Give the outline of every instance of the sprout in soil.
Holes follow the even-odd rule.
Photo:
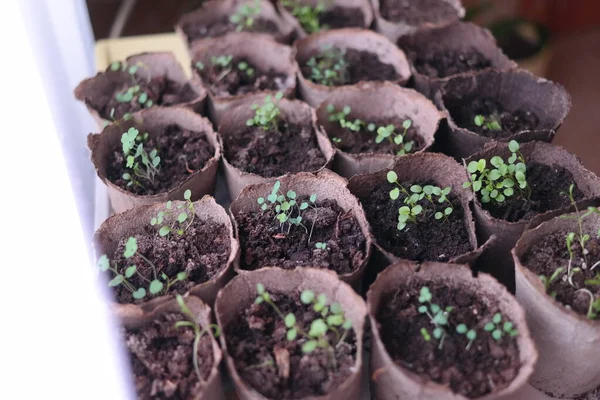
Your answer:
[[[214,336],[218,337],[220,333],[219,325],[211,324],[206,328],[202,329],[196,320],[196,318],[187,305],[181,295],[177,295],[176,300],[180,308],[181,312],[187,319],[186,321],[177,321],[173,327],[178,328],[188,327],[193,329],[195,336],[193,344],[193,355],[192,357],[194,369],[200,382],[205,382],[200,372],[198,356],[198,350],[200,339],[212,329],[214,330]]]
[[[315,248],[318,249],[323,250],[327,250],[328,248],[326,243],[321,242],[317,242],[316,244],[315,242]]]
[[[205,66],[203,62],[199,61],[198,61],[194,64],[197,70],[198,69],[200,71],[204,70]]]
[[[159,172],[160,159],[157,149],[147,150],[143,147],[148,138],[148,133],[140,134],[137,128],[131,127],[128,131],[123,133],[121,139],[123,155],[126,161],[126,167],[122,177],[127,182],[127,186],[135,185],[144,187],[142,180],[154,185],[155,177]]]
[[[171,200],[166,203],[164,211],[159,211],[156,216],[152,217],[150,222],[151,226],[157,226],[159,229],[159,235],[162,237],[166,237],[169,233],[174,232],[181,236],[193,223],[196,215],[194,205],[191,199],[191,190],[187,189],[184,193],[185,204],[180,204],[175,207]]]
[[[514,327],[513,323],[509,321],[502,322],[503,318],[501,313],[496,313],[493,317],[491,322],[486,323],[484,327],[484,331],[491,332],[491,335],[494,340],[499,341],[503,336],[507,335],[511,337],[514,337],[518,335],[518,331]]]
[[[278,126],[278,118],[280,114],[280,110],[275,103],[269,94],[265,99],[263,105],[253,104],[251,109],[255,110],[255,114],[253,118],[246,120],[246,126],[255,126],[260,127],[265,131],[276,131]],[[275,96],[275,101],[280,101],[283,97],[283,92],[278,92]]]
[[[502,129],[498,119],[495,115],[491,115],[486,117],[480,114],[474,117],[474,122],[476,126],[492,131],[501,131]]]
[[[157,268],[151,261],[138,251],[137,241],[135,237],[129,237],[125,245],[125,249],[123,254],[126,259],[130,259],[133,257],[138,257],[152,267],[152,276],[143,276],[135,264],[124,266],[112,265],[106,254],[101,256],[96,263],[101,272],[111,271],[114,276],[108,283],[108,287],[115,287],[121,285],[127,290],[131,292],[133,299],[138,300],[145,298],[148,292],[153,296],[157,296],[162,294],[166,294],[173,285],[188,278],[187,273],[183,271],[176,274],[175,278],[169,278],[165,273],[159,273]],[[129,280],[136,274],[139,276],[140,280],[148,284],[147,288],[145,287],[135,287]]]
[[[551,285],[561,276],[564,271],[564,268],[560,267],[558,267],[549,278],[544,275],[540,275],[539,278],[543,285],[544,285],[544,289],[547,294],[549,289]],[[552,298],[555,298],[557,293],[554,291],[549,293]]]
[[[403,121],[402,127],[404,128],[403,132],[395,132],[396,127],[392,124],[385,126],[381,126],[376,129],[377,135],[375,142],[380,143],[387,139],[390,142],[400,146],[400,150],[398,151],[396,155],[401,156],[409,153],[412,149],[415,143],[412,141],[405,142],[405,138],[408,130],[412,125],[412,121],[409,119]]]
[[[151,108],[154,104],[153,100],[149,98],[149,94],[141,89],[137,74],[140,68],[145,69],[149,74],[149,70],[148,66],[141,62],[139,62],[133,65],[128,65],[124,62],[114,62],[110,65],[109,69],[114,72],[119,71],[128,72],[132,84],[125,89],[116,93],[115,98],[118,103],[129,103],[134,100],[137,99],[140,105],[146,108]]]
[[[326,86],[333,86],[341,84],[347,81],[348,67],[345,57],[346,49],[333,48],[335,47],[327,46],[322,49],[320,54],[310,58],[306,64],[311,70],[310,80],[318,84]]]
[[[240,61],[239,63],[238,61],[237,67],[239,70],[245,72],[248,77],[253,77],[255,72],[254,68],[250,67],[248,63],[245,61]]]
[[[451,187],[442,188],[431,185],[412,185],[408,190],[399,183],[397,173],[390,170],[387,174],[387,181],[398,186],[390,191],[389,196],[392,201],[397,200],[403,193],[405,197],[403,201],[405,205],[400,207],[398,211],[398,221],[397,230],[403,230],[407,227],[408,223],[416,223],[420,220],[425,220],[432,216],[437,220],[443,219],[447,220],[448,216],[452,214],[454,208],[448,197],[451,191]]]
[[[238,7],[235,13],[229,17],[230,22],[236,25],[236,31],[240,32],[246,29],[252,28],[255,21],[255,17],[259,15],[261,11],[259,0],[255,0],[252,6],[248,4],[244,4]]]
[[[456,326],[456,332],[460,334],[464,334],[469,341],[465,349],[469,350],[472,344],[477,337],[477,332],[473,329],[469,329],[466,324],[463,323]]]
[[[115,108],[111,108],[110,114],[109,115],[110,121],[106,120],[104,121],[103,126],[104,127],[109,126],[111,120],[115,125],[120,126],[120,120],[117,120],[114,115],[115,113]],[[125,113],[121,119],[123,121],[127,121],[131,119],[132,119],[132,115],[129,113]]]
[[[320,14],[325,10],[325,6],[320,2],[314,7],[304,4],[297,0],[282,0],[282,4],[298,21],[304,30],[309,34],[315,33],[327,28],[327,26],[321,26],[319,18]]]
[[[526,168],[525,159],[519,151],[519,144],[513,140],[509,142],[508,147],[511,153],[507,164],[500,156],[495,156],[491,158],[490,163],[494,168],[488,168],[486,159],[468,162],[467,169],[470,175],[470,181],[463,183],[463,187],[467,188],[472,187],[475,193],[480,193],[481,203],[503,203],[507,198],[519,194],[524,200],[530,198],[531,190],[527,183],[526,176]]]
[[[430,290],[426,285],[420,288],[420,294],[418,300],[421,304],[418,308],[419,313],[427,315],[434,326],[432,333],[430,334],[427,328],[422,327],[420,331],[424,340],[428,342],[431,341],[432,337],[439,341],[439,349],[443,349],[443,344],[447,333],[444,327],[448,327],[448,315],[453,309],[453,307],[447,307],[443,309],[438,305],[431,302],[433,296]]]

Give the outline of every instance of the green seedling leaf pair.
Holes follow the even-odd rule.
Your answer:
[[[501,131],[502,129],[497,117],[493,115],[486,117],[482,115],[476,115],[474,118],[474,122],[476,126],[492,131]]]
[[[315,33],[328,28],[326,25],[321,26],[319,18],[321,14],[325,9],[324,5],[320,3],[313,7],[312,5],[304,4],[297,0],[282,0],[282,4],[298,21],[304,30],[309,34]]]
[[[346,50],[333,47],[327,46],[323,48],[319,55],[311,57],[306,64],[311,70],[310,80],[318,84],[326,86],[334,86],[342,84],[347,81],[348,69],[348,65],[345,59]]]
[[[256,17],[260,14],[261,10],[260,4],[259,0],[255,0],[253,5],[248,4],[244,4],[238,7],[235,13],[229,17],[230,22],[236,25],[236,31],[240,32],[244,30],[248,30],[252,28],[254,24]]]
[[[277,132],[278,126],[278,121],[281,111],[274,102],[270,95],[265,98],[263,105],[253,104],[251,108],[256,111],[254,117],[246,121],[246,126],[255,126],[260,127],[265,131]],[[283,97],[283,92],[278,92],[275,96],[275,101],[280,101]]]
[[[192,224],[194,222],[196,213],[194,205],[191,199],[191,190],[187,189],[184,193],[185,204],[179,204],[175,206],[172,201],[168,201],[165,205],[165,209],[158,212],[156,216],[152,217],[149,225],[158,227],[159,229],[158,233],[162,238],[173,232],[181,236]]]
[[[431,302],[433,297],[431,291],[427,286],[423,286],[420,290],[420,294],[418,300],[422,305],[418,307],[419,313],[427,315],[434,326],[434,328],[431,333],[425,328],[421,328],[421,334],[424,340],[428,342],[431,341],[432,337],[439,341],[439,349],[443,349],[443,344],[447,333],[445,329],[448,325],[448,315],[454,309],[451,307],[447,307],[443,309],[437,304]]]
[[[501,313],[496,313],[493,317],[491,322],[486,323],[484,327],[484,331],[491,332],[491,335],[494,340],[499,341],[502,337],[507,336],[514,337],[518,335],[518,331],[514,327],[513,323],[509,321],[502,322],[503,318]]]
[[[143,186],[142,181],[146,181],[153,185],[155,181],[155,177],[159,172],[160,159],[157,149],[153,149],[148,152],[144,146],[148,138],[148,133],[141,134],[136,128],[132,127],[128,129],[128,131],[123,133],[121,139],[123,154],[126,161],[125,171],[121,177],[127,182],[128,187],[134,185]]]

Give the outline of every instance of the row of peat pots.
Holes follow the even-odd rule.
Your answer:
[[[405,1],[412,16],[401,24],[399,9],[386,1],[332,1],[318,11],[320,27],[338,28],[314,33],[316,0],[300,11],[289,1],[278,2],[231,0],[206,3],[205,8],[183,17],[177,29],[190,47],[192,79],[168,52],[135,55],[82,82],[74,92],[97,119],[102,132],[88,136],[92,161],[108,192],[115,215],[107,219],[93,237],[99,268],[113,293],[140,398],[222,398],[221,357],[241,399],[358,398],[367,378],[373,399],[531,399],[531,385],[543,396],[592,399],[600,397],[600,324],[600,213],[600,180],[564,149],[548,144],[570,110],[570,98],[562,87],[521,70],[499,50],[488,31],[457,20],[465,13],[458,2],[449,0]]]

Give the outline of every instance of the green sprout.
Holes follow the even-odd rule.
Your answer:
[[[553,282],[554,282],[561,276],[565,269],[561,267],[558,267],[549,278],[544,275],[540,275],[539,278],[543,285],[544,285],[544,289],[547,294],[549,292],[548,291]],[[554,291],[550,293],[549,293],[551,297],[555,298],[557,293]]]
[[[255,0],[253,6],[246,4],[241,5],[232,16],[229,17],[230,22],[236,25],[236,31],[240,32],[245,29],[249,29],[253,27],[256,17],[260,14],[261,10],[260,4],[259,0]]]
[[[154,184],[155,180],[155,176],[159,173],[159,165],[161,160],[158,154],[157,148],[148,152],[144,147],[144,143],[148,141],[148,133],[141,134],[135,127],[130,127],[127,132],[123,133],[121,139],[122,149],[126,162],[126,172],[121,177],[128,182],[127,186],[137,185],[143,187],[143,185],[138,178]]]
[[[129,103],[135,99],[137,99],[138,103],[145,108],[151,108],[155,103],[149,98],[149,94],[141,89],[138,79],[136,74],[140,68],[145,68],[149,73],[149,68],[143,63],[139,62],[134,65],[129,65],[124,62],[117,62],[112,63],[109,67],[110,71],[116,72],[117,71],[127,72],[131,78],[132,84],[125,89],[116,93],[115,98],[118,103]]]
[[[466,324],[463,323],[456,326],[456,332],[460,334],[464,334],[469,341],[465,349],[469,350],[472,344],[477,337],[477,332],[473,329],[469,329]]]
[[[411,151],[414,145],[414,141],[405,142],[405,138],[408,130],[412,125],[412,121],[408,119],[403,122],[402,126],[404,130],[402,133],[395,132],[395,127],[392,123],[386,126],[382,126],[377,128],[377,136],[375,140],[376,143],[380,143],[387,139],[389,141],[401,147],[397,154],[399,156],[407,154]]]
[[[233,59],[233,55],[222,55],[220,56],[212,56],[211,59],[211,63],[216,66],[219,66],[223,68],[227,68],[231,63]]]
[[[315,242],[315,248],[323,250],[327,250],[328,248],[326,243],[321,242],[317,242],[316,244]]]
[[[426,342],[430,342],[432,337],[439,341],[439,349],[443,349],[443,344],[447,333],[444,327],[448,327],[448,315],[453,309],[453,307],[447,307],[443,309],[438,305],[431,302],[433,297],[429,287],[423,286],[420,291],[418,302],[422,304],[418,308],[419,313],[427,315],[434,326],[434,328],[431,334],[429,332],[426,328],[421,328],[421,334]]]
[[[508,147],[511,153],[507,164],[500,156],[495,156],[491,158],[490,163],[494,168],[488,168],[486,159],[468,162],[467,169],[470,175],[470,181],[462,183],[464,188],[472,187],[473,191],[481,193],[481,203],[487,203],[492,202],[501,203],[518,192],[526,198],[530,198],[531,190],[527,183],[525,159],[519,151],[519,144],[513,140],[509,142]]]
[[[245,72],[248,77],[250,77],[254,76],[255,71],[253,67],[252,69],[247,62],[243,61],[242,61],[237,64],[237,68],[241,71]]]
[[[502,128],[499,122],[495,116],[491,115],[489,117],[485,117],[482,115],[476,115],[474,118],[474,122],[476,126],[481,127],[485,127],[483,128],[492,131],[500,131],[503,129]]]
[[[181,236],[193,224],[195,217],[195,208],[193,203],[191,200],[191,190],[187,189],[184,194],[185,204],[186,205],[180,204],[174,207],[172,201],[168,201],[165,206],[165,211],[159,211],[156,216],[152,217],[150,222],[151,226],[159,226],[159,235],[163,237],[167,236],[169,233],[174,232]],[[187,224],[184,222],[188,221]]]
[[[278,126],[278,119],[280,115],[280,110],[273,101],[271,95],[267,95],[263,105],[253,104],[251,108],[256,111],[254,117],[246,121],[246,126],[255,126],[260,127],[265,131],[276,131]],[[278,92],[275,96],[275,100],[278,101],[283,98],[283,92]]]
[[[514,337],[518,335],[518,331],[514,328],[514,324],[509,321],[502,322],[503,317],[502,317],[501,313],[496,313],[493,317],[491,322],[486,323],[484,327],[484,331],[491,332],[491,335],[494,340],[499,341],[503,336],[507,335],[511,337]]]
[[[198,60],[195,64],[196,69],[200,70],[200,71],[204,70],[205,66],[203,62],[199,61]]]
[[[334,86],[342,84],[347,81],[348,71],[348,66],[345,57],[346,50],[332,47],[324,47],[319,55],[311,57],[306,64],[311,70],[310,80],[318,84],[326,86]]]
[[[327,26],[321,26],[319,18],[320,14],[325,10],[325,6],[321,3],[319,3],[314,7],[303,4],[297,0],[282,0],[282,4],[298,21],[306,33],[310,34],[315,33],[327,28]]]
[[[200,382],[204,382],[199,366],[198,351],[200,339],[212,329],[214,330],[214,336],[217,337],[220,335],[220,330],[219,326],[215,324],[211,324],[206,328],[203,329],[198,323],[195,316],[186,304],[182,296],[178,294],[176,300],[180,308],[181,312],[187,319],[186,321],[177,321],[174,326],[177,329],[185,327],[193,329],[195,337],[193,344],[193,355],[192,357],[194,369]]]

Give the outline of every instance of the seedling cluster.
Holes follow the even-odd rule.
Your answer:
[[[121,139],[123,155],[126,161],[126,172],[123,173],[122,177],[127,183],[128,187],[134,185],[144,187],[142,180],[153,185],[155,181],[155,177],[160,171],[160,159],[157,149],[147,150],[144,146],[148,139],[148,133],[140,134],[138,129],[131,127],[128,131],[123,133]]]
[[[531,189],[528,185],[526,177],[526,168],[525,159],[519,151],[519,144],[513,140],[509,142],[508,147],[511,153],[507,163],[500,156],[495,156],[491,158],[489,168],[485,159],[469,162],[467,169],[470,175],[470,181],[463,183],[463,187],[467,188],[471,187],[475,193],[480,193],[480,198],[482,203],[502,203],[509,197],[519,194],[524,198],[529,198]]]
[[[510,321],[506,321],[502,323],[503,318],[501,313],[496,313],[493,317],[491,322],[486,323],[484,327],[484,331],[491,332],[491,335],[494,340],[499,341],[503,336],[507,335],[511,337],[514,337],[518,335],[518,331],[514,328],[514,324]]]
[[[446,219],[454,210],[453,206],[447,196],[451,193],[451,187],[442,188],[431,185],[419,186],[421,185],[412,185],[408,190],[399,182],[397,174],[393,171],[388,171],[387,176],[388,182],[397,186],[389,192],[390,199],[395,201],[399,198],[401,193],[405,195],[404,202],[405,205],[399,208],[398,213],[398,221],[397,230],[404,230],[408,223],[417,223],[419,219],[425,220],[432,216],[437,220]],[[420,204],[425,199],[425,208]],[[438,206],[444,207],[441,211],[438,211]]]
[[[347,81],[348,69],[348,65],[345,59],[346,50],[333,47],[324,47],[319,55],[311,57],[306,64],[311,70],[310,80],[316,83],[326,86],[333,86],[341,84]]]
[[[307,4],[301,4],[301,2],[297,0],[282,0],[282,4],[298,21],[307,34],[315,33],[327,28],[327,26],[321,26],[319,18],[320,14],[325,10],[325,6],[320,2],[315,6],[313,7]]]
[[[493,115],[486,117],[482,115],[476,115],[474,118],[474,122],[476,126],[481,127],[490,131],[501,131],[502,129],[497,117]]]
[[[172,201],[168,201],[165,206],[165,211],[159,211],[157,215],[151,218],[150,225],[159,227],[159,234],[162,238],[173,232],[181,236],[192,224],[195,218],[195,208],[193,203],[191,200],[191,192],[188,188],[184,194],[185,204],[179,204],[175,208]]]
[[[112,71],[120,71],[127,72],[131,78],[133,84],[122,91],[116,93],[115,98],[118,103],[129,103],[135,99],[139,102],[139,104],[145,108],[151,108],[155,103],[149,98],[149,94],[141,89],[136,74],[140,68],[144,68],[148,71],[148,67],[144,64],[140,62],[134,65],[129,66],[123,62],[113,62],[109,68]]]
[[[255,0],[253,5],[248,4],[244,4],[239,7],[234,14],[230,16],[230,22],[236,25],[236,31],[240,32],[246,29],[249,29],[253,27],[256,17],[260,14],[261,10],[260,4],[259,0]]]
[[[278,127],[278,120],[281,113],[275,102],[273,102],[272,96],[268,95],[265,99],[263,105],[253,104],[251,108],[256,111],[254,117],[246,121],[246,126],[255,126],[260,127],[265,131],[277,131]],[[279,92],[275,96],[275,101],[280,101],[283,97],[283,93]]]

